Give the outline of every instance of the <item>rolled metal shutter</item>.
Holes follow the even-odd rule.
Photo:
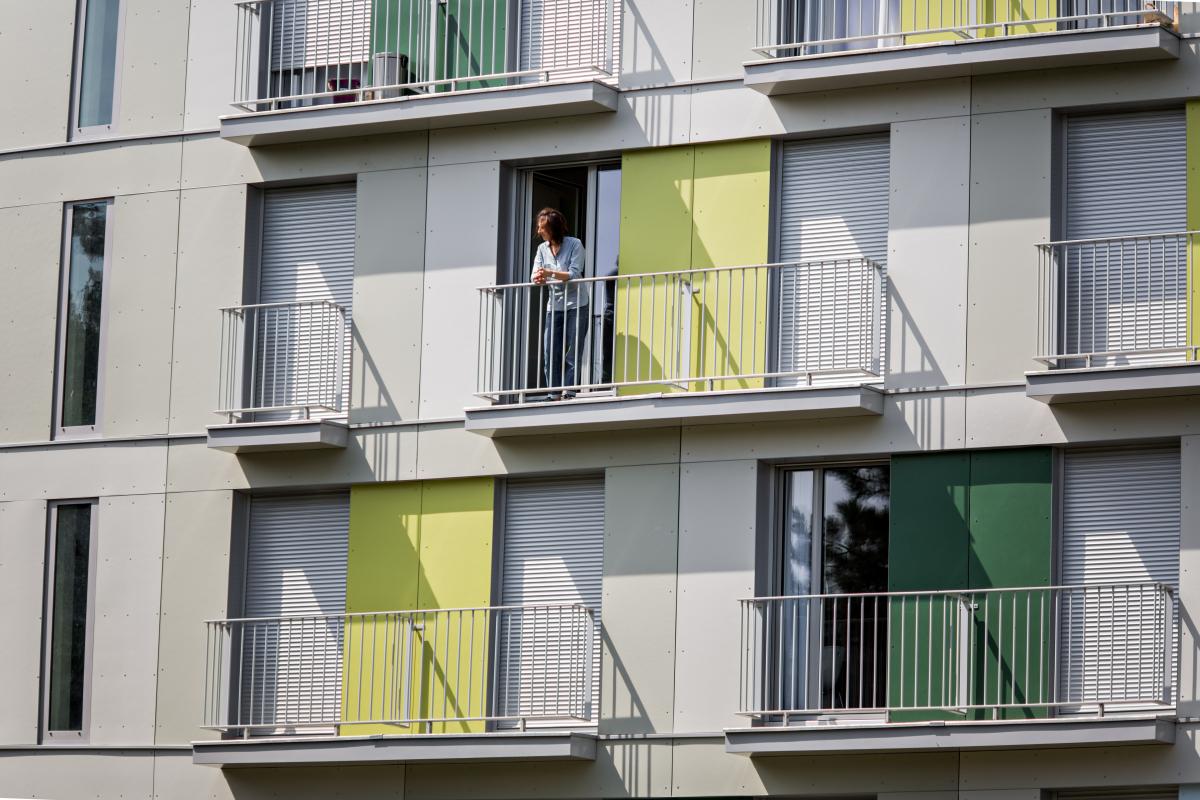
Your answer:
[[[551,79],[564,79],[594,74],[590,67],[598,67],[616,76],[620,62],[621,21],[620,0],[520,0],[518,26],[519,70],[549,70]]]
[[[508,481],[505,492],[501,594],[503,606],[581,604],[592,611],[594,625],[591,646],[591,697],[573,698],[545,688],[563,676],[562,663],[582,667],[585,662],[572,641],[578,616],[563,618],[553,614],[535,618],[510,615],[511,624],[500,632],[501,663],[509,665],[499,685],[501,696],[497,705],[506,715],[535,714],[582,707],[588,719],[595,721],[600,689],[600,621],[602,586],[605,494],[603,476]],[[581,685],[582,677],[577,668],[571,677],[576,685]],[[564,649],[571,649],[570,657],[564,658]]]
[[[243,724],[284,727],[335,718],[340,706],[342,650],[342,619],[314,620],[313,616],[345,614],[349,518],[349,494],[339,493],[307,496],[255,497],[250,504],[244,603],[244,616],[250,619],[301,616],[308,618],[291,623],[247,623],[241,648],[243,663],[241,716]]]
[[[885,292],[890,186],[890,142],[888,134],[785,143],[783,148],[779,230],[779,262],[810,265],[827,260],[869,258],[884,267],[876,293],[871,275],[864,269],[846,269],[844,265],[785,267],[780,270],[778,292],[776,362],[778,371],[841,370],[854,375],[853,365],[870,364],[873,372],[882,375],[885,327],[871,316]],[[780,379],[780,385],[804,384],[804,378]],[[872,341],[878,335],[878,358],[871,357]],[[827,374],[823,380],[840,380],[845,375]]]
[[[271,68],[289,70],[365,63],[369,56],[372,3],[368,0],[276,0],[265,7],[269,15]]]
[[[263,234],[261,247],[259,304],[285,304],[312,301],[332,301],[347,310],[340,367],[340,387],[329,388],[324,370],[311,368],[325,357],[326,342],[305,326],[327,331],[321,317],[290,315],[273,322],[277,316],[261,315],[255,391],[262,405],[292,405],[316,398],[327,399],[342,409],[324,416],[344,414],[350,375],[351,327],[356,229],[356,188],[353,184],[270,190],[264,193]],[[298,417],[298,411],[258,415],[259,420]]]
[[[1186,231],[1186,123],[1183,109],[1161,111],[1067,117],[1065,125],[1065,240],[1072,241]],[[1184,341],[1186,323],[1187,247],[1178,245],[1153,253],[1150,243],[1067,244],[1062,250],[1064,353],[1097,353],[1142,350]],[[1115,360],[1100,359],[1095,365],[1164,360],[1160,357],[1132,357]]]
[[[1156,582],[1178,588],[1181,515],[1181,465],[1178,445],[1147,448],[1068,451],[1064,456],[1062,533],[1060,547],[1060,579],[1063,586]],[[1064,702],[1083,702],[1089,699],[1134,695],[1151,700],[1162,695],[1164,642],[1147,616],[1154,597],[1147,591],[1113,589],[1105,591],[1065,590],[1060,606],[1059,691]],[[1172,641],[1176,636],[1174,604],[1170,605]]]

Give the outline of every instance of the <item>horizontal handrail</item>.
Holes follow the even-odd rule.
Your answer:
[[[876,381],[883,375],[884,271],[881,264],[865,257],[669,270],[535,282],[525,281],[478,287],[480,332],[477,395],[502,403],[540,402],[564,394],[628,391],[718,391]]]
[[[1192,340],[1188,325],[1189,283],[1200,232],[1191,230],[1179,232],[1159,232],[1075,239],[1035,244],[1039,259],[1038,308],[1038,351],[1034,359],[1052,368],[1084,368],[1182,363],[1194,360],[1200,350],[1200,342]]]
[[[1023,716],[1036,716],[1035,709],[1104,714],[1106,708],[1170,708],[1174,702],[1177,671],[1178,623],[1174,586],[1160,581],[1125,582],[945,590],[786,595],[741,599],[740,714],[776,724],[810,716],[842,713],[886,715],[904,711],[999,714],[1003,710],[1021,709]]]
[[[594,611],[578,602],[369,612],[296,614],[206,620],[206,674],[203,727],[228,732],[288,733],[354,729],[356,725],[415,727],[433,733],[433,723],[445,723],[445,732],[473,730],[459,727],[471,722],[512,723],[522,728],[531,723],[589,724],[594,720],[598,634]]]
[[[620,26],[613,0],[596,0],[571,7],[569,14],[554,7],[527,19],[513,0],[479,4],[471,0],[415,0],[398,4],[389,0],[256,0],[237,4],[233,106],[252,112],[291,109],[306,106],[435,96],[440,93],[587,78],[611,81],[618,71],[616,33]]]
[[[250,304],[220,307],[218,398],[216,412],[232,421],[267,421],[280,415],[299,414],[306,419],[315,414],[337,415],[346,410],[345,392],[349,384],[350,311],[347,307],[327,299],[315,300]]]
[[[912,45],[968,40],[975,41],[1015,35],[1040,35],[1090,30],[1174,25],[1174,19],[1155,8],[1145,6],[1138,0],[1124,0],[1120,9],[1079,14],[1058,14],[1058,6],[1048,0],[1029,0],[1011,8],[997,6],[972,12],[967,5],[924,0],[903,4],[897,0],[881,0],[877,3],[855,3],[844,0],[818,0],[814,7],[810,0],[759,0],[756,21],[758,44],[752,49],[764,58],[835,54],[850,51],[895,49]]]

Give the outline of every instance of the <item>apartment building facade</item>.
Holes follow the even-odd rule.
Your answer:
[[[0,52],[13,102],[0,127],[0,368],[6,409],[0,415],[0,797],[610,799],[623,797],[1176,798],[1200,787],[1200,694],[1194,609],[1200,608],[1200,266],[1200,24],[1190,3],[1038,0],[965,4],[917,0],[48,0],[0,10]],[[582,245],[569,282],[532,280],[538,211],[556,207]]]

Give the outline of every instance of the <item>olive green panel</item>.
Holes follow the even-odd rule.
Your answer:
[[[898,44],[916,44],[943,41],[962,41],[961,36],[945,29],[958,29],[976,25],[985,27],[972,28],[973,36],[979,38],[1054,32],[1058,23],[1046,22],[1006,26],[1006,23],[1020,23],[1026,20],[1046,19],[1058,16],[1058,0],[977,0],[973,3],[954,0],[902,0],[900,10],[900,30],[906,34]],[[930,34],[921,31],[936,31]]]
[[[622,157],[621,218],[619,249],[619,275],[634,276],[684,269],[691,264],[693,183],[695,162],[695,147],[686,146],[628,152]],[[653,381],[673,371],[683,343],[684,293],[678,280],[665,276],[652,276],[621,281],[618,285],[615,309],[614,378],[622,382]],[[641,386],[621,387],[621,395],[670,390],[662,385],[649,383]]]
[[[495,485],[492,478],[459,479],[423,483],[418,606],[424,609],[476,608],[490,606]],[[488,621],[475,614],[454,613],[440,617],[431,632],[428,623],[422,637],[424,665],[420,690],[424,715],[478,717],[485,715],[487,698],[482,677],[488,675]],[[434,723],[430,730],[435,733],[483,732],[486,724],[479,722]],[[455,692],[469,685],[478,690],[468,693]]]
[[[693,188],[693,222],[690,266],[698,270],[714,267],[751,267],[767,263],[770,216],[771,140],[760,140],[696,146]],[[760,267],[713,273],[695,273],[692,286],[691,337],[691,375],[702,376],[753,374],[767,372],[767,306],[769,271]],[[693,390],[762,388],[762,378],[693,383]]]
[[[343,718],[371,720],[450,715],[482,717],[486,707],[486,692],[474,691],[469,699],[455,695],[454,686],[467,684],[469,676],[487,675],[487,621],[485,613],[452,613],[411,617],[377,612],[488,607],[490,603],[494,483],[491,478],[358,486],[351,489],[350,540],[347,582],[347,612],[360,615],[351,619],[344,630],[344,670],[352,679],[343,683]],[[425,732],[427,728],[377,724],[354,724],[341,726],[341,735]],[[428,725],[431,732],[470,732],[484,729],[482,722]]]
[[[614,372],[620,382],[647,381],[646,385],[622,388],[622,393],[762,387],[762,379],[712,380],[724,376],[766,371],[768,275],[764,268],[654,276],[669,271],[762,265],[767,258],[770,205],[771,141],[758,140],[629,152],[623,157],[620,274],[631,277],[618,286]],[[681,379],[672,387],[648,382],[670,376]]]
[[[1193,100],[1186,103],[1187,193],[1187,230],[1192,231],[1200,230],[1200,100]],[[1188,344],[1194,348],[1200,348],[1200,249],[1196,237],[1189,237],[1188,256],[1189,260],[1188,267],[1187,318]],[[1188,360],[1198,360],[1200,353],[1195,349],[1190,349],[1188,353]]]
[[[894,455],[891,461],[891,502],[889,528],[888,589],[893,592],[925,591],[968,586],[968,500],[970,480],[970,456],[965,453]],[[890,705],[940,705],[957,678],[953,673],[955,639],[947,634],[958,614],[956,601],[926,596],[894,597],[889,606],[888,692]],[[952,718],[942,712],[901,712],[891,715],[896,722]]]

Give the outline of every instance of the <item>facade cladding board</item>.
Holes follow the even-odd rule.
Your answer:
[[[386,707],[386,693],[397,677],[387,665],[395,643],[396,615],[369,616],[373,612],[386,612],[486,607],[491,601],[493,511],[495,487],[491,477],[459,480],[365,485],[351,488],[349,557],[347,568],[347,613],[369,615],[353,618],[346,639],[344,662],[345,675],[370,675],[366,682],[346,681],[343,692],[343,706],[350,719],[370,718],[372,711]],[[435,643],[421,649],[432,683],[415,690],[419,703],[442,697],[449,666],[462,667],[460,648],[467,649],[471,642],[445,642],[445,650]],[[342,726],[341,735],[418,732],[411,727],[362,723]],[[470,649],[476,674],[487,674],[486,628],[480,628],[473,633],[479,641]],[[431,733],[462,733],[482,731],[481,722],[434,723]],[[481,716],[483,698],[455,700],[464,715]]]
[[[892,460],[888,590],[895,591],[982,590],[1051,585],[1053,540],[1052,517],[1053,452],[1048,448],[1022,449],[896,456]],[[1011,616],[1018,602],[1024,612],[1025,598],[1014,593],[986,592],[976,595],[970,635],[980,638],[973,649],[980,661],[974,668],[987,675],[1005,674],[1014,679],[1014,696],[1039,696],[1047,670],[1042,662],[1052,643],[1044,639],[1050,626]],[[888,668],[892,694],[930,705],[947,705],[937,700],[950,694],[949,673],[919,669],[921,654],[893,645]],[[929,652],[954,652],[955,645],[949,628],[925,627],[927,618],[944,612],[941,601],[923,596],[891,600],[891,624],[915,630],[918,648],[927,636]],[[1030,643],[1006,657],[997,656],[1003,643],[982,639],[985,622],[1002,618],[1008,612],[1013,629],[1004,633]],[[1007,702],[996,685],[973,685],[975,703]],[[898,718],[908,720],[958,718],[943,712],[903,712]],[[1004,710],[1005,717],[1045,716],[1041,709],[1014,708]],[[1035,617],[1044,611],[1040,604],[1031,612]]]
[[[1200,231],[1200,100],[1193,100],[1186,103],[1187,231]],[[1189,266],[1187,276],[1189,287],[1187,299],[1187,327],[1191,345],[1200,345],[1200,242],[1193,236],[1188,243]],[[1188,353],[1188,360],[1200,360],[1200,351],[1193,350]]]
[[[704,270],[716,267],[754,267],[767,262],[769,238],[772,142],[761,140],[627,152],[622,157],[622,199],[619,275],[640,275],[678,270]],[[759,269],[743,271],[737,278],[725,273],[693,272],[685,286],[652,277],[632,282],[618,289],[618,303],[630,306],[616,321],[616,374],[636,374],[641,381],[664,376],[663,355],[679,352],[688,376],[765,371],[768,274]],[[714,381],[714,389],[762,388],[762,378]],[[621,389],[628,394],[665,390],[661,384]],[[737,311],[727,308],[730,291],[742,294]],[[753,342],[754,348],[732,343]],[[741,329],[736,332],[724,329],[732,325]]]

